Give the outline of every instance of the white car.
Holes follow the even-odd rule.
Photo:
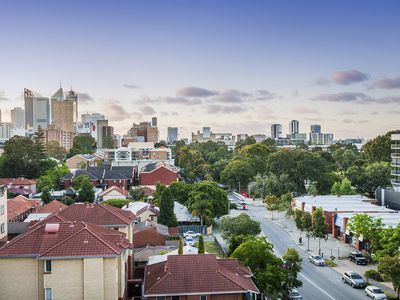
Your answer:
[[[379,288],[375,286],[372,285],[365,288],[365,296],[366,294],[369,298],[370,297],[375,300],[380,300],[387,299],[387,298],[384,292]]]
[[[303,299],[301,295],[296,289],[292,289],[290,293],[289,298],[291,300],[301,300]]]
[[[316,266],[325,266],[325,262],[323,258],[321,256],[317,255],[310,255],[309,257],[309,261],[315,265]]]
[[[195,244],[194,240],[191,236],[187,236],[185,239],[185,245],[194,246]]]
[[[198,237],[202,234],[198,233],[193,232],[195,231],[188,231],[184,233],[183,234],[183,235],[186,239],[186,237],[190,237],[195,238],[193,237]]]

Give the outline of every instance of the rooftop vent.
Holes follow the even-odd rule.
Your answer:
[[[59,228],[59,224],[53,224],[49,223],[45,225],[45,233],[57,233]]]

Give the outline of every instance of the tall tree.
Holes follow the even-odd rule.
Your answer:
[[[48,156],[56,159],[60,161],[64,161],[66,157],[67,153],[67,151],[62,147],[61,147],[57,141],[49,141],[46,145],[46,151]]]
[[[178,254],[181,255],[183,254],[183,240],[181,236],[179,239],[179,243]]]
[[[307,212],[303,212],[301,218],[301,224],[302,222],[301,228],[306,232],[307,242],[307,251],[310,251],[309,242],[312,235],[313,229],[313,225],[312,218],[311,214]]]
[[[285,267],[287,271],[286,276],[287,274],[286,279],[284,282],[284,296],[285,300],[290,298],[290,294],[286,292],[290,291],[289,292],[294,288],[302,286],[302,283],[297,277],[302,268],[302,259],[297,251],[293,248],[288,248],[286,252],[283,256],[283,259],[285,263]]]
[[[276,211],[280,211],[280,200],[277,196],[273,195],[271,195],[265,197],[264,202],[266,205],[267,210],[271,212],[271,219],[273,219],[273,212]]]
[[[71,157],[78,154],[90,154],[94,153],[96,147],[96,143],[95,139],[91,136],[81,135],[77,135],[76,137],[75,135],[73,142],[73,146],[69,152],[67,157]]]
[[[211,202],[211,201],[204,200],[200,198],[200,195],[195,195],[194,197],[198,199],[195,199],[193,204],[191,205],[192,215],[197,216],[200,218],[200,224],[203,225],[205,224],[210,225],[213,223],[213,206]]]
[[[41,126],[39,126],[37,131],[34,136],[34,141],[35,147],[34,145],[35,153],[35,157],[39,160],[43,160],[47,159],[48,156],[47,155],[45,141],[44,131],[42,130]]]
[[[395,291],[397,295],[397,299],[399,299],[400,293],[400,256],[396,256],[392,257],[388,256],[384,256],[386,257],[382,257],[379,261],[378,268],[379,273],[381,273],[384,277],[392,282]]]
[[[89,179],[89,177],[85,176],[83,176],[81,181],[79,182],[78,199],[81,202],[87,202],[91,203],[94,202],[95,198],[95,193],[93,189],[93,186]],[[76,177],[78,178],[82,176],[83,175]]]
[[[48,188],[44,188],[41,192],[41,199],[45,204],[50,203],[52,199],[51,200],[51,195],[49,190]]]
[[[130,188],[129,193],[133,201],[144,201],[145,199],[146,198],[144,189],[140,187],[131,187],[131,190]]]
[[[320,256],[321,254],[321,239],[327,240],[326,239],[328,238],[327,231],[327,226],[323,210],[322,208],[316,208],[313,213],[312,216],[312,235],[314,238],[318,238],[319,244],[318,252]]]
[[[390,133],[385,135],[380,135],[373,139],[367,142],[362,148],[362,156],[370,162],[377,162],[382,161],[391,162],[391,138]]]
[[[255,174],[254,170],[250,164],[246,161],[236,159],[229,162],[225,168],[221,173],[221,182],[227,184],[232,188],[239,188],[239,185],[245,188],[251,180]]]
[[[174,203],[171,192],[168,188],[167,189],[166,187],[162,193],[160,203],[160,214],[158,218],[158,223],[165,225],[169,227],[172,227],[176,226],[176,217],[174,211]]]
[[[204,238],[203,235],[200,235],[199,239],[199,243],[198,252],[200,254],[204,254],[205,252]]]
[[[183,205],[187,206],[187,204],[189,197],[190,192],[192,189],[191,185],[181,181],[177,182],[174,182],[168,187],[170,190],[172,194],[173,199]]]

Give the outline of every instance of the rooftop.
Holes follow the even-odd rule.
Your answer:
[[[55,213],[67,207],[67,205],[66,205],[61,202],[57,200],[54,200],[49,203],[45,205],[37,210],[38,213]]]
[[[27,198],[21,195],[18,196],[8,200],[7,203],[7,216],[8,220],[10,220],[26,212],[36,208],[37,207],[38,207],[40,202],[37,200],[30,200]]]

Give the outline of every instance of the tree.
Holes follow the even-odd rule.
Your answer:
[[[283,267],[284,263],[281,259],[275,256],[272,244],[268,243],[265,237],[257,237],[250,239],[248,239],[243,243],[233,252],[232,257],[236,258],[243,264],[249,267],[254,275],[254,279],[255,283],[261,292],[265,293],[273,299],[282,298],[289,294],[292,287],[297,285],[291,276],[295,273],[290,270]]]
[[[293,290],[291,289],[302,286],[302,282],[297,278],[298,273],[301,271],[302,267],[302,259],[297,251],[293,248],[288,248],[286,252],[283,257],[284,263],[285,261],[285,267],[287,270],[287,276],[284,285],[285,285],[284,292],[284,298],[289,299],[290,294],[286,292]]]
[[[165,185],[157,183],[159,184],[156,185],[156,189],[153,195],[152,204],[156,206],[158,206],[160,205],[161,197],[163,192],[167,187]]]
[[[162,193],[160,201],[160,214],[158,218],[158,223],[165,225],[169,227],[173,227],[176,226],[176,217],[174,211],[174,203],[171,192],[168,188],[165,188]]]
[[[275,151],[275,147],[270,147],[265,144],[261,143],[257,143],[255,144],[247,145],[240,150],[238,156],[249,163],[254,171],[254,174],[266,174],[266,168],[267,160],[270,154]]]
[[[397,299],[399,299],[400,291],[400,255],[392,257],[388,256],[383,257],[379,260],[378,269],[379,273],[383,275],[386,279],[391,281],[393,285],[395,291],[397,295]]]
[[[307,188],[308,195],[316,196],[318,193],[317,185],[316,182],[312,182]]]
[[[292,192],[296,190],[296,186],[292,183],[290,178],[289,178],[288,174],[284,174],[276,175],[271,173],[263,176],[259,175],[255,176],[254,188],[260,192],[261,198],[265,195],[274,195],[279,197],[284,194]]]
[[[195,203],[203,201],[209,201],[212,205],[212,218],[216,217],[218,218],[228,213],[229,202],[226,191],[222,189],[214,182],[207,181],[203,181],[192,185],[187,204],[189,211],[193,211],[195,207],[196,209]]]
[[[377,162],[382,161],[391,162],[391,137],[389,133],[385,135],[380,135],[373,139],[367,142],[362,148],[362,157],[371,162]]]
[[[75,135],[73,142],[73,146],[70,150],[68,154],[68,158],[74,156],[78,154],[90,154],[94,153],[96,146],[96,141],[92,136],[84,135],[77,135],[76,137]]]
[[[350,195],[355,194],[353,190],[352,185],[350,180],[346,178],[345,178],[340,182],[335,182],[332,187],[331,192],[333,194],[335,194],[339,196],[342,195]]]
[[[321,254],[321,239],[327,240],[326,239],[328,238],[327,231],[327,226],[323,210],[322,208],[316,208],[313,213],[312,216],[312,234],[313,238],[318,238],[319,243],[319,247],[318,252],[320,256]]]
[[[302,219],[304,212],[302,210],[296,209],[294,212],[294,219],[296,226],[296,228],[302,232],[304,230],[303,228],[303,224]],[[300,235],[301,237],[301,232]]]
[[[254,170],[250,164],[245,161],[236,159],[229,162],[225,168],[221,173],[221,182],[228,185],[232,188],[239,188],[239,183],[242,187],[246,187],[251,180],[254,175]]]
[[[73,204],[75,202],[74,199],[68,196],[66,196],[64,195],[60,200],[62,203],[68,206]]]
[[[52,199],[51,200],[51,195],[48,189],[47,188],[43,188],[45,189],[42,189],[41,194],[41,199],[45,204],[50,203]]]
[[[274,195],[270,195],[272,196],[266,196],[264,200],[264,203],[266,203],[266,206],[267,210],[271,212],[271,219],[273,219],[273,212],[276,211],[280,211],[280,202],[278,197]]]
[[[144,201],[145,199],[146,198],[144,189],[140,187],[131,187],[131,190],[130,188],[129,193],[133,201]]]
[[[67,153],[67,151],[62,147],[61,147],[57,141],[49,141],[46,145],[46,151],[48,156],[56,159],[60,161],[64,161],[66,157]]]
[[[123,199],[107,199],[109,200],[102,201],[101,204],[106,205],[112,206],[114,207],[121,208],[125,206],[129,203],[129,200]]]
[[[191,150],[188,146],[184,145],[180,147],[175,150],[175,164],[181,168],[182,177],[188,182],[193,183],[210,177],[210,166],[204,159],[202,155],[199,151],[195,150]]]
[[[206,224],[209,225],[213,223],[213,206],[211,202],[212,201],[203,200],[199,198],[200,196],[198,195],[193,196],[200,199],[193,200],[195,202],[191,205],[192,215],[197,216],[199,216],[200,220],[200,224],[202,225]]]
[[[178,254],[181,255],[183,254],[183,240],[180,236],[179,241],[179,243]]]
[[[400,256],[400,247],[399,249],[400,241],[400,223],[397,227],[393,228],[385,228],[381,230],[381,233],[379,237],[380,240],[378,252],[377,250],[376,253],[378,257],[389,256],[393,256],[391,257],[398,255]]]
[[[312,218],[311,214],[307,212],[303,212],[301,216],[301,224],[302,222],[301,228],[306,232],[307,242],[307,251],[310,251],[309,244],[310,237],[312,236],[313,225]]]
[[[376,218],[372,216],[365,214],[354,214],[350,219],[348,223],[347,228],[358,238],[363,237],[366,247],[367,253],[371,254],[377,249],[381,243],[380,237],[383,227],[383,223],[381,218]]]
[[[37,181],[37,190],[40,192],[43,188],[47,188],[49,191],[57,187],[60,179],[65,175],[69,173],[70,171],[66,165],[62,164],[55,167],[56,168],[48,169]]]
[[[73,180],[73,185],[76,190],[78,190],[78,200],[81,202],[92,202],[94,201],[95,193],[93,189],[93,186],[88,176],[86,175],[80,175]]]
[[[38,126],[38,129],[34,136],[34,141],[35,157],[39,160],[44,160],[48,158],[46,150],[45,141],[44,132],[41,127],[42,126]]]
[[[281,196],[279,200],[280,202],[280,210],[282,211],[286,211],[286,217],[289,217],[293,215],[294,213],[294,206],[293,199],[291,193],[286,193]]]
[[[90,179],[89,176],[85,175],[80,175],[73,179],[72,184],[75,190],[80,190],[84,184],[88,182],[90,183]]]
[[[204,254],[205,252],[204,238],[203,235],[200,235],[199,239],[199,243],[198,252],[200,254]]]
[[[168,187],[170,190],[172,194],[173,199],[183,205],[187,206],[187,204],[190,192],[192,189],[191,185],[181,181],[177,182],[174,182]]]
[[[243,213],[236,217],[232,217],[226,216],[222,218],[220,226],[222,237],[229,243],[229,247],[228,252],[232,254],[239,245],[244,242],[247,238],[257,236],[261,231],[261,227],[259,222],[251,219],[247,214]]]

